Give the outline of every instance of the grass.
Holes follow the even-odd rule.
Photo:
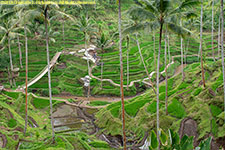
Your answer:
[[[216,106],[211,104],[210,106],[211,112],[213,116],[213,117],[217,117],[222,111],[219,107]]]
[[[49,99],[38,98],[34,97],[32,101],[34,106],[35,106],[35,108],[39,109],[43,109],[49,106],[50,106],[50,102]],[[52,100],[53,105],[57,103],[61,103],[61,102],[54,100]]]
[[[142,107],[147,103],[151,101],[149,100],[139,100],[141,101],[136,101],[129,104],[125,105],[125,112],[130,116],[135,117],[137,113],[140,109]]]
[[[20,92],[13,92],[3,91],[3,95],[4,94],[12,98],[17,99],[19,96]]]
[[[109,104],[110,104],[110,102],[104,101],[91,101],[90,104],[87,105],[92,106],[103,106]]]
[[[16,120],[11,118],[8,122],[8,127],[12,128],[16,127],[17,123]]]
[[[178,100],[174,99],[171,104],[168,105],[168,113],[172,116],[174,116],[178,118],[182,118],[187,115],[186,114],[185,110],[183,106]]]

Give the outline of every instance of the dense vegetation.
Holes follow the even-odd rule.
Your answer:
[[[108,1],[96,0],[96,5],[75,5],[71,6],[54,4],[48,5],[0,5],[0,17],[2,21],[0,25],[0,86],[4,87],[0,94],[0,146],[4,149],[60,149],[92,150],[121,149],[176,149],[181,150],[206,149],[220,149],[225,148],[224,76],[223,39],[223,9],[220,1],[214,0],[210,1],[190,0],[128,0]],[[85,85],[84,80],[85,75],[91,77],[90,84]],[[121,89],[121,82],[123,85],[124,93]],[[95,49],[87,50],[94,45]],[[189,129],[188,122],[193,126]],[[125,97],[123,110],[123,96]],[[60,112],[67,115],[60,116]],[[123,68],[121,73],[121,63]],[[90,57],[96,60],[88,59]]]

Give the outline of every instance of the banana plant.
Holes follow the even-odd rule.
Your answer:
[[[179,134],[175,132],[170,129],[168,131],[168,136],[161,128],[160,131],[160,149],[163,150],[204,150],[210,150],[211,140],[212,142],[212,137],[209,137],[208,139],[201,141],[201,142],[198,147],[193,148],[195,147],[193,145],[194,139],[193,141],[193,136],[189,137],[186,135],[184,135],[180,140]],[[151,132],[150,139],[150,143],[149,150],[156,150],[159,146],[159,142],[157,141],[157,137],[155,131],[152,130]]]

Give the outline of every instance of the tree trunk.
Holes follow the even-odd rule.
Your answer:
[[[170,44],[169,35],[167,35],[168,50],[169,60],[169,64],[171,62],[170,49]]]
[[[103,86],[102,85],[103,73],[103,49],[102,47],[102,51],[101,64],[101,90]]]
[[[187,64],[187,57],[189,46],[189,42],[190,42],[188,38],[186,49],[185,54],[185,64]]]
[[[140,46],[137,35],[137,33],[135,34],[136,36],[136,41],[138,48],[142,63],[143,63],[145,70],[145,71],[148,77],[149,81],[149,83],[150,83],[153,90],[156,95],[156,92],[154,88],[152,81],[151,83],[151,78],[147,68],[144,61]]]
[[[184,58],[183,53],[183,38],[181,36],[181,63],[182,77],[182,81],[184,81],[184,73],[183,60],[183,56]],[[182,22],[180,20],[180,24],[182,27]]]
[[[155,33],[153,34],[154,46],[154,66],[157,66],[156,57],[156,53],[155,46],[156,48],[155,43]],[[156,70],[154,71],[157,71],[157,67]]]
[[[8,34],[8,47],[9,51],[10,65],[11,71],[11,75],[12,79],[11,77],[12,81],[12,83],[16,88],[15,78],[14,80],[15,76],[13,70],[12,56],[11,49],[10,38]]]
[[[8,78],[10,85],[11,89],[13,85],[12,84],[12,76],[11,76],[9,68],[7,67],[8,74]]]
[[[167,36],[166,34],[165,37],[165,54],[164,52],[165,60],[165,73],[166,77],[165,82],[166,82],[165,93],[165,107],[166,115],[168,115],[168,109],[167,111],[168,101],[168,80],[167,67],[166,68],[167,64]],[[165,33],[167,34],[167,32]]]
[[[51,120],[52,134],[52,138],[53,142],[55,141],[55,137],[54,126],[54,119],[52,114],[53,110],[52,101],[52,96],[51,83],[51,79],[50,68],[49,51],[49,47],[48,43],[49,45],[48,29],[48,22],[47,24],[48,15],[47,9],[48,9],[47,7],[45,10],[45,24],[46,40],[46,44],[47,56],[48,72],[48,78],[49,90],[50,106],[50,114]]]
[[[157,95],[156,93],[157,97],[157,139],[158,143],[160,143],[159,130],[160,129],[159,126],[160,126],[159,123],[159,75],[160,77],[159,71],[160,67],[159,69],[160,65],[160,59],[161,43],[162,39],[163,23],[163,18],[161,15],[160,22],[161,23],[160,30],[159,45],[158,57],[157,62]],[[160,144],[158,147],[158,150],[160,150]]]
[[[212,40],[211,38],[212,44],[212,50],[213,60],[215,61],[214,47],[214,0],[212,0],[212,38],[211,36]]]
[[[224,43],[224,17],[223,4],[223,0],[221,0],[221,47],[222,61],[223,78],[223,81],[224,85],[223,83],[224,91],[224,114],[225,112],[225,75],[224,60],[224,45],[223,47]],[[225,122],[225,114],[224,116],[224,124]]]
[[[10,68],[12,72],[13,70],[13,65],[12,60],[12,56],[10,44],[10,38],[8,34],[8,46],[9,52],[10,64]]]
[[[202,36],[203,32],[203,0],[201,0],[201,20],[200,35],[200,43],[201,57],[201,65],[202,79],[203,85],[205,88],[205,81],[204,74],[203,59],[203,44],[202,46],[203,42]]]
[[[25,107],[25,125],[24,134],[26,133],[28,121],[28,88],[27,84],[28,80],[28,49],[27,40],[27,36],[26,25],[24,25],[25,42],[25,53],[26,57],[25,55],[26,59],[26,75],[25,84],[26,88],[25,95],[25,104],[26,102]]]
[[[19,60],[21,68],[23,68],[22,61],[22,56],[21,49],[19,36],[17,36],[18,47],[19,51]]]
[[[85,53],[86,51],[88,55],[89,54],[87,50],[87,35],[86,34],[87,34],[85,31],[84,35],[85,34]],[[88,71],[88,75],[90,78],[90,67],[89,58],[87,55],[87,59]],[[88,102],[89,101],[90,93],[90,82],[88,86],[87,97]]]
[[[65,39],[64,26],[65,22],[63,18],[62,26],[62,30],[63,38],[63,50],[65,50]]]
[[[220,39],[221,31],[220,33],[221,23],[221,16],[219,14],[219,19],[218,32],[218,58],[220,55]]]
[[[129,56],[130,46],[129,48],[130,44],[129,36],[127,36],[127,91],[129,88]]]
[[[122,118],[122,122],[123,138],[123,149],[126,150],[126,139],[125,124],[125,115],[124,100],[124,96],[123,81],[123,64],[122,49],[122,38],[121,23],[121,0],[118,0],[119,4],[118,9],[118,21],[119,37],[119,44],[120,60],[120,90],[121,98]]]

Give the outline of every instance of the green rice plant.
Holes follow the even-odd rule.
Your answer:
[[[174,116],[181,119],[182,118],[185,116],[186,116],[186,114],[185,110],[183,106],[177,99],[173,99],[172,103],[168,105],[168,113],[172,116]]]

